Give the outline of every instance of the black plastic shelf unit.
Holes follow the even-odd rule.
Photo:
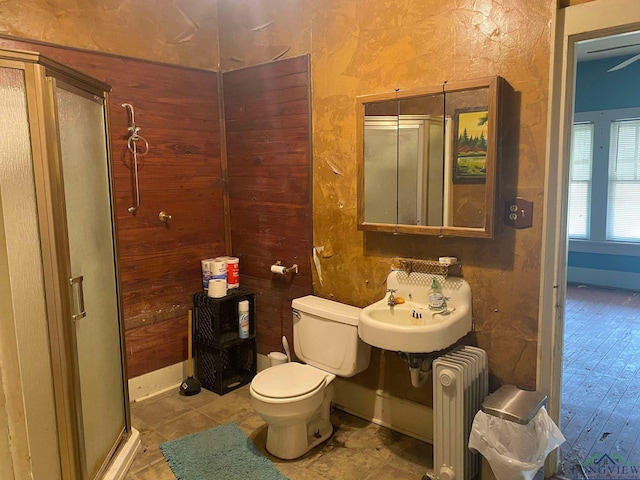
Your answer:
[[[251,382],[256,373],[257,355],[255,337],[237,344],[222,348],[217,348],[195,342],[196,374],[203,387],[219,395],[223,395]]]
[[[219,348],[236,344],[245,340],[238,337],[238,322],[239,318],[238,303],[244,300],[249,300],[249,338],[255,338],[255,307],[254,294],[246,289],[238,288],[229,290],[227,296],[220,298],[212,298],[201,292],[194,294],[193,299],[194,306],[193,313],[193,341],[201,344]]]
[[[222,395],[250,382],[256,374],[257,354],[255,336],[255,306],[254,293],[245,289],[240,288],[227,291],[227,296],[220,298],[211,298],[201,292],[193,295],[193,340],[195,352],[196,375],[204,388]],[[245,300],[249,301],[249,337],[245,339],[239,338],[239,318],[238,303]]]

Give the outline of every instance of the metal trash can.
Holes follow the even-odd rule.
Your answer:
[[[523,425],[528,424],[538,412],[542,406],[546,406],[547,396],[539,392],[523,390],[513,385],[504,385],[495,392],[486,397],[482,404],[482,411],[487,414]]]
[[[482,404],[482,409],[475,416],[469,441],[469,448],[479,451],[489,463],[497,480],[532,480],[544,464],[547,455],[566,440],[545,409],[547,397],[540,392],[523,390],[513,385],[505,385],[492,394],[486,397]]]

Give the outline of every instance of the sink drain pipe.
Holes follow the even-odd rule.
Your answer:
[[[423,386],[431,376],[432,368],[433,356],[425,354],[418,354],[398,352],[398,355],[409,364],[410,377],[412,386],[418,388]]]

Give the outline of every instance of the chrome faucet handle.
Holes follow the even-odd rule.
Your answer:
[[[387,302],[389,306],[394,306],[395,304],[395,298],[394,293],[398,290],[396,289],[388,289],[386,291],[389,293],[389,297]]]

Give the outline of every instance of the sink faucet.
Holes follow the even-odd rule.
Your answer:
[[[450,314],[456,310],[456,308],[449,309],[447,305],[447,300],[451,298],[443,296],[443,302],[440,310],[434,312],[432,316],[435,316],[436,314],[444,316]]]
[[[447,315],[451,312],[448,310],[447,301],[447,296],[446,298],[443,294],[442,299],[442,304],[440,314],[443,315]]]
[[[392,307],[395,306],[395,298],[394,293],[398,290],[394,289],[387,289],[387,291],[389,294],[387,304]]]

